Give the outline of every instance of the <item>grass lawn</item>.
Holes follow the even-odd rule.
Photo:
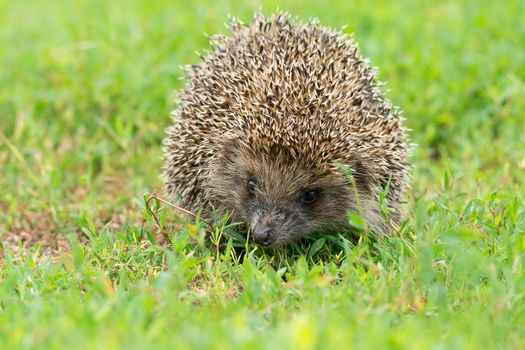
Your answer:
[[[204,1],[0,0],[0,348],[102,349],[195,348],[385,349],[525,349],[525,1],[298,1]],[[171,236],[172,246],[163,244],[151,217],[144,208],[144,194],[160,191],[161,144],[173,105],[173,93],[182,86],[180,65],[198,63],[196,52],[209,48],[204,33],[224,32],[229,13],[248,21],[256,9],[272,12],[278,7],[302,18],[318,17],[324,25],[353,31],[363,53],[379,70],[379,78],[388,82],[388,97],[403,108],[412,139],[418,146],[411,160],[415,167],[402,227],[394,236],[378,242],[366,237],[353,245],[341,237],[319,239],[309,246],[270,251],[247,245],[244,255],[229,246],[220,250],[204,242],[201,224],[179,222]],[[228,233],[232,228],[216,225],[213,237]],[[160,218],[172,220],[177,214],[166,208]]]

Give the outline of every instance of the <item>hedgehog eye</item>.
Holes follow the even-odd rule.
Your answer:
[[[247,187],[249,192],[251,195],[255,195],[256,185],[257,185],[255,180],[251,179],[248,179],[247,183]]]
[[[307,204],[311,204],[317,199],[319,194],[317,190],[306,190],[308,191],[304,191],[302,195],[302,199],[303,203]]]

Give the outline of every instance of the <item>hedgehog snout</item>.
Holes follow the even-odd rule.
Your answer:
[[[276,238],[276,234],[274,229],[273,228],[261,225],[257,225],[252,231],[253,239],[254,242],[263,246],[269,246],[275,242]]]
[[[253,215],[251,220],[250,227],[252,240],[257,244],[264,246],[270,246],[276,242],[278,237],[278,231],[276,228],[278,225],[275,217],[268,213],[257,213]]]

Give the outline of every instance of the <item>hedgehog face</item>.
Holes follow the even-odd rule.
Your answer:
[[[209,182],[211,189],[210,196],[221,207],[228,208],[233,214],[234,220],[245,223],[254,242],[263,246],[278,246],[315,232],[336,232],[347,228],[346,212],[357,208],[353,199],[354,191],[342,173],[331,168],[321,172],[319,165],[315,167],[304,163],[284,152],[244,150],[230,145],[228,156],[222,159]]]
[[[259,163],[259,172],[255,172],[251,169],[242,173],[236,180],[238,194],[234,206],[240,219],[248,225],[253,241],[263,246],[275,246],[280,245],[315,232],[337,229],[339,225],[344,225],[346,209],[344,204],[347,200],[346,187],[342,180],[338,183],[314,176],[306,171],[297,173],[288,173],[277,165],[270,163]]]

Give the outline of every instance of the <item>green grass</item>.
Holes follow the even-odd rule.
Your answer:
[[[198,4],[188,1],[0,1],[0,233],[4,248],[0,274],[0,348],[137,348],[337,348],[452,349],[525,348],[525,3],[521,1],[402,1],[390,2],[350,1],[327,3],[319,1],[203,1]],[[208,48],[204,33],[224,32],[228,13],[248,21],[256,8],[270,14],[277,6],[305,19],[318,16],[323,24],[354,32],[362,52],[379,69],[379,78],[388,82],[389,97],[403,108],[415,144],[413,189],[409,195],[404,224],[395,236],[376,243],[366,237],[354,245],[341,238],[283,251],[266,251],[248,245],[245,256],[227,246],[223,251],[203,243],[201,225],[185,224],[173,236],[172,248],[155,242],[151,216],[140,207],[144,193],[160,190],[161,143],[173,104],[173,92],[182,86],[180,65],[199,62],[194,52]],[[53,260],[41,254],[47,238],[71,245]],[[44,242],[29,248],[22,242],[13,249],[12,237]],[[218,224],[215,236],[230,230]]]

